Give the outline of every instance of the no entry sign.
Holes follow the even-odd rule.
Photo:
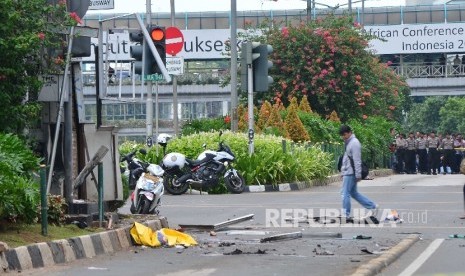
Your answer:
[[[166,34],[166,41],[165,39],[166,45],[166,53],[173,56],[182,51],[184,44],[184,37],[182,33],[178,28],[174,27],[168,27],[165,32]]]

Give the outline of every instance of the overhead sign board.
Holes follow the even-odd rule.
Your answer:
[[[365,31],[370,34],[381,38],[370,41],[370,48],[377,54],[400,54],[423,53],[450,53],[465,52],[465,23],[440,23],[442,24],[400,25],[365,26]],[[229,59],[228,52],[231,49],[227,43],[230,37],[230,29],[197,29],[195,30],[181,30],[184,39],[181,51],[175,55],[180,56],[187,60]],[[104,59],[110,60],[127,61],[132,60],[129,54],[130,46],[134,44],[130,42],[128,33],[116,33],[107,35],[104,32],[103,42],[108,45],[108,49],[104,49],[105,54]],[[91,57],[81,59],[84,61],[95,61],[95,56],[93,51]],[[179,47],[179,34],[172,42]],[[99,40],[92,37],[92,44],[97,45]],[[239,38],[237,41],[239,50],[242,42]],[[243,30],[238,30],[238,32],[243,32]],[[167,43],[167,49],[170,47]]]
[[[390,25],[376,26],[366,26],[365,31],[369,34],[376,36],[381,39],[375,39],[370,42],[371,49],[377,54],[402,54],[425,53],[453,53],[465,51],[465,23],[443,23],[441,24]]]
[[[101,10],[114,9],[114,0],[90,0],[89,5],[89,10]]]

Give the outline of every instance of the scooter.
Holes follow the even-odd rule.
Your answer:
[[[235,159],[235,156],[228,145],[220,140],[219,147],[217,151],[210,150],[206,150],[200,154],[196,160],[191,160],[181,153],[170,153],[165,156],[162,161],[162,166],[165,171],[164,180],[165,189],[170,193],[174,195],[179,195],[185,193],[190,186],[197,189],[207,190],[219,184],[221,175],[222,175],[226,186],[231,193],[242,193],[245,187],[245,181],[243,177],[232,165]],[[220,139],[221,139],[222,132],[220,132]]]
[[[121,161],[127,161],[129,172],[129,188],[134,190],[131,195],[131,205],[130,210],[132,214],[159,214],[157,208],[160,204],[162,196],[164,192],[163,179],[164,170],[158,165],[144,162],[134,157],[137,151],[134,151],[123,157]],[[142,149],[139,152],[146,155],[146,150]]]

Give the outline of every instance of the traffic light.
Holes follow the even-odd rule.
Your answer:
[[[273,81],[272,77],[268,76],[268,71],[272,66],[272,62],[268,60],[268,56],[272,51],[271,45],[260,44],[259,42],[243,42],[241,46],[240,70],[241,76],[241,89],[247,92],[248,88],[248,65],[252,64],[253,74],[253,92],[264,92],[268,91],[268,87]]]
[[[253,74],[254,92],[267,92],[269,85],[273,83],[272,77],[268,75],[269,71],[273,64],[268,58],[269,55],[273,50],[271,45],[262,44],[257,47],[253,48],[252,52],[252,56],[258,54],[258,58],[253,60]]]
[[[130,32],[129,35],[130,41],[138,43],[139,44],[130,46],[130,56],[135,59],[134,66],[133,64],[134,68],[135,74],[142,75],[142,70],[146,74],[148,74],[147,66],[147,62],[145,62],[145,70],[143,70],[143,47],[146,47],[146,43],[144,43],[144,37],[142,31],[136,31],[134,32]],[[147,46],[146,53],[146,57],[149,53],[150,49]]]
[[[155,26],[151,26],[148,30],[151,38],[160,57],[164,66],[166,66],[166,36],[165,27]],[[153,62],[148,66],[151,75],[156,73],[161,74],[161,70],[156,62],[152,54]]]

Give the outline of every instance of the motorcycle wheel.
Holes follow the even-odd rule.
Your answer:
[[[237,174],[237,176],[232,173],[229,173],[225,178],[225,184],[228,189],[231,193],[238,194],[242,193],[244,191],[245,185],[245,181],[242,175],[238,172],[236,172]]]
[[[149,214],[150,204],[151,206],[151,201],[149,200],[144,196],[140,199],[140,203],[137,209],[137,213],[140,214]]]
[[[131,214],[136,214],[137,211],[134,205],[134,202],[131,202],[130,210]]]
[[[177,184],[176,181],[178,177],[175,175],[169,175],[165,174],[163,177],[163,181],[164,187],[170,194],[175,195],[180,195],[185,193],[188,189],[188,184],[186,183]]]

